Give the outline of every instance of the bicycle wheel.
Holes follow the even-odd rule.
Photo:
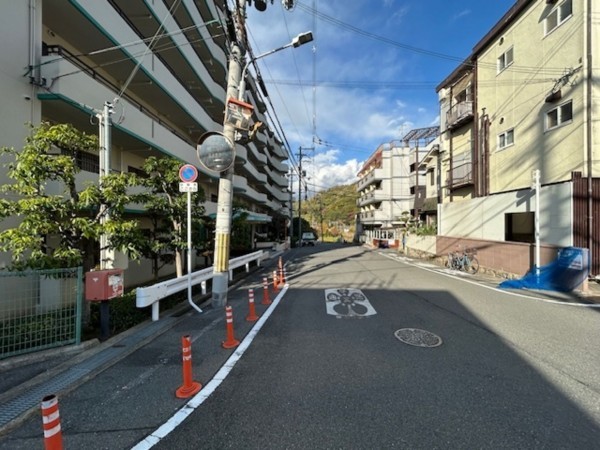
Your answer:
[[[468,273],[475,274],[478,272],[479,268],[479,263],[476,257],[472,256],[466,260],[469,261],[465,268],[467,269]]]
[[[450,253],[449,253],[445,262],[445,267],[448,268],[452,268],[453,264],[453,255]]]

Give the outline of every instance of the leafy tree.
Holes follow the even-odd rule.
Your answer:
[[[143,192],[133,196],[132,200],[136,203],[143,205],[145,211],[144,215],[150,223],[150,227],[143,230],[145,237],[139,244],[138,250],[142,256],[151,260],[152,264],[153,275],[157,280],[160,269],[167,264],[175,263],[177,276],[183,276],[183,258],[184,252],[187,247],[187,194],[179,192],[179,169],[182,163],[174,158],[163,158],[149,157],[143,165],[141,170],[147,175],[135,176],[135,184],[143,188]],[[201,205],[205,200],[203,190],[191,194],[192,234],[192,245],[195,249],[205,245],[205,240],[199,231],[204,226],[204,216],[205,208]]]
[[[137,233],[137,221],[124,219],[125,206],[130,200],[127,194],[130,180],[121,174],[103,177],[102,186],[90,184],[82,188],[76,184],[76,176],[80,170],[75,162],[80,152],[95,153],[98,148],[97,137],[80,132],[71,125],[43,123],[36,127],[32,127],[22,150],[3,147],[0,153],[12,157],[6,164],[8,176],[15,182],[1,186],[0,191],[6,194],[0,201],[0,221],[4,222],[9,218],[16,218],[17,224],[0,232],[0,250],[11,252],[13,269],[40,268],[58,268],[83,266],[86,271],[94,267],[94,256],[100,236],[107,232],[110,237],[108,244],[109,249],[124,251],[131,259],[140,256],[132,244]],[[110,216],[103,224],[101,220],[106,212]],[[106,209],[101,209],[101,205],[106,205]]]

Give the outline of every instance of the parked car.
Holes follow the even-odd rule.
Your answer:
[[[314,246],[317,240],[316,236],[311,232],[306,232],[302,234],[302,246]]]

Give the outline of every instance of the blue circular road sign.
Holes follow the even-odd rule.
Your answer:
[[[193,182],[197,179],[198,175],[198,169],[194,166],[190,164],[186,164],[182,166],[181,167],[179,171],[179,176],[182,182]]]

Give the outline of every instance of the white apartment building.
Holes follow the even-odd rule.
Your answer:
[[[421,215],[427,191],[427,169],[421,162],[436,144],[439,131],[437,127],[412,130],[401,139],[380,145],[364,164],[358,175],[357,189],[360,195],[358,203],[360,209],[357,233],[364,242],[373,239],[382,239],[399,240],[399,232],[405,225],[408,218],[416,221],[421,220]]]
[[[169,155],[199,167],[199,182],[207,195],[206,214],[216,213],[219,175],[200,168],[196,150],[197,139],[207,131],[222,131],[226,97],[228,32],[226,11],[219,9],[223,3],[208,0],[154,1],[128,0],[20,0],[2,2],[0,18],[0,37],[4,45],[0,57],[0,93],[3,101],[0,108],[1,146],[20,148],[28,132],[27,123],[38,124],[42,121],[69,123],[88,133],[98,133],[96,115],[108,101],[113,104],[110,170],[114,172],[136,171],[149,156]],[[255,223],[268,223],[275,211],[289,216],[286,172],[288,155],[281,142],[267,126],[261,130],[253,141],[236,145],[236,161],[233,181],[234,200],[244,205]],[[246,101],[254,106],[253,120],[268,124],[265,105],[254,80],[247,79]],[[81,181],[98,181],[98,156],[82,154]],[[125,274],[126,284],[137,284],[150,278],[149,265],[143,264]],[[0,183],[6,183],[5,173],[0,172]],[[120,261],[116,266],[127,267],[127,261]]]

